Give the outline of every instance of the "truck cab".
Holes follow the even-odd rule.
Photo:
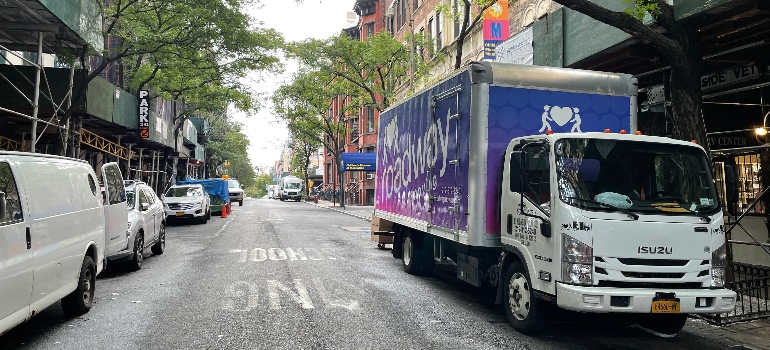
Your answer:
[[[704,150],[694,143],[659,137],[610,133],[563,133],[513,139],[506,150],[500,189],[501,241],[506,255],[512,255],[506,266],[502,289],[506,311],[513,324],[528,330],[527,320],[539,311],[531,297],[554,301],[560,308],[584,312],[612,312],[646,314],[650,327],[659,329],[663,334],[676,333],[684,324],[687,313],[718,313],[732,311],[737,294],[724,288],[726,253],[724,222],[707,156]],[[527,284],[537,293],[524,291]]]

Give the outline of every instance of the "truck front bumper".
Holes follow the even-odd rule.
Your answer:
[[[615,312],[624,313],[651,313],[653,299],[658,292],[675,293],[675,297],[680,300],[680,313],[722,313],[731,311],[735,308],[736,292],[726,289],[658,289],[636,288],[624,288],[579,286],[557,283],[556,285],[557,303],[559,307],[573,311],[603,313]]]

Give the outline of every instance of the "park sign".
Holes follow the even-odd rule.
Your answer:
[[[149,139],[150,135],[149,131],[150,127],[149,118],[149,92],[146,90],[140,90],[138,93],[139,111],[138,115],[139,119],[138,128],[139,126],[139,137],[142,139]]]
[[[509,37],[509,21],[508,0],[499,0],[484,11],[482,26],[484,44],[483,48],[484,60],[488,60],[495,61],[495,51],[497,46]]]

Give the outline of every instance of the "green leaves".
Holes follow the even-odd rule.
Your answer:
[[[636,5],[624,11],[626,13],[642,21],[648,13],[651,17],[656,18],[661,14],[661,10],[655,0],[623,0],[624,2]]]

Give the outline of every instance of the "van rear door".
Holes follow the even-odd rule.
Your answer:
[[[128,245],[127,225],[128,219],[128,211],[125,190],[121,172],[116,162],[112,162],[102,165],[102,179],[104,186],[104,200],[105,234],[105,255],[108,256],[116,252],[126,249]]]
[[[28,221],[22,208],[22,195],[8,161],[0,160],[0,199],[4,198],[5,209],[4,213],[0,213],[0,296],[4,299],[0,303],[0,335],[9,328],[25,319],[29,314],[29,306],[32,294],[33,272],[33,255],[29,245],[27,234]]]

